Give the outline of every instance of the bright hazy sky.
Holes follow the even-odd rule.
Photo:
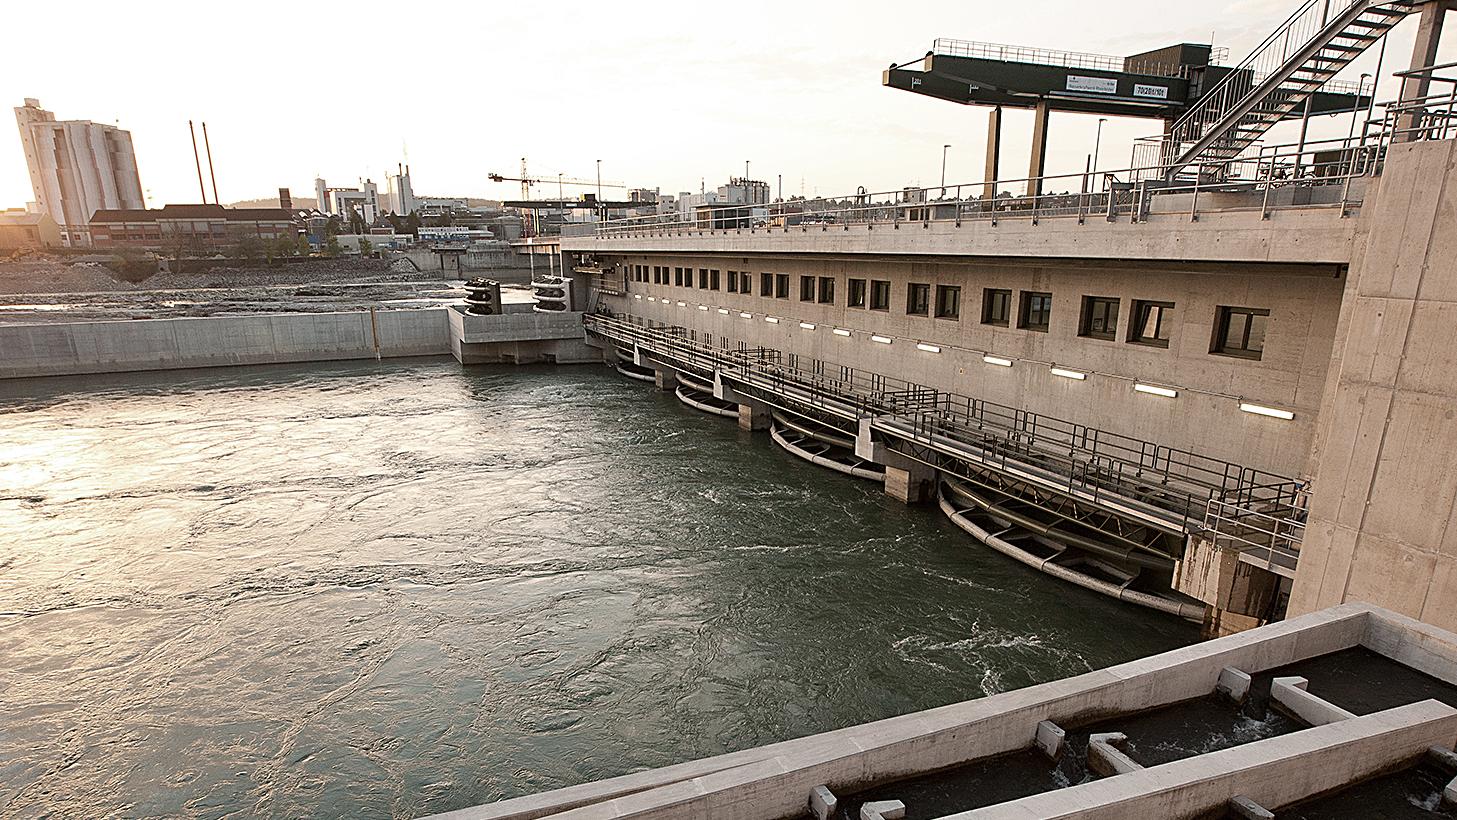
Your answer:
[[[222,201],[274,196],[279,185],[311,197],[316,174],[341,187],[369,175],[384,189],[384,175],[408,154],[417,194],[518,197],[519,185],[487,181],[489,171],[515,176],[524,155],[532,175],[593,177],[600,158],[604,179],[673,193],[717,186],[752,162],[751,176],[783,184],[784,194],[841,194],[863,185],[874,191],[939,182],[942,145],[949,142],[948,181],[973,182],[981,178],[987,112],[881,87],[881,69],[922,55],[937,36],[1122,55],[1187,41],[1229,46],[1235,63],[1294,9],[1298,0],[1075,0],[867,2],[684,2],[430,3],[174,2],[73,0],[64,4],[0,4],[0,30],[7,32],[0,101],[10,108],[33,96],[59,117],[120,124],[132,132],[149,205],[199,200],[186,120],[208,121]],[[1080,172],[1093,146],[1096,117],[1063,113],[1052,118],[1050,173]],[[15,126],[0,126],[0,208],[33,199]],[[1132,138],[1157,132],[1157,121],[1126,119],[1104,126],[1102,168],[1127,167]],[[1025,177],[1030,112],[1007,113],[1001,177]],[[1415,20],[1406,21],[1390,39],[1386,71],[1408,65]],[[1329,118],[1312,133],[1344,137],[1349,118]],[[1374,50],[1341,76],[1350,79],[1374,66]]]

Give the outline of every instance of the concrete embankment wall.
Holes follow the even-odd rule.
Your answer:
[[[0,378],[121,372],[219,366],[451,354],[451,339],[446,308],[421,310],[367,311],[254,315],[48,324],[0,325]]]

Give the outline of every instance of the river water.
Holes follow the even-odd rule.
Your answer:
[[[931,508],[905,508],[874,487],[794,459],[767,441],[603,368],[464,368],[445,360],[244,368],[0,382],[0,816],[416,816],[818,732],[1067,676],[1195,641],[1197,628],[1048,579],[973,542]]]

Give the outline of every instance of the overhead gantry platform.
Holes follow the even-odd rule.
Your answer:
[[[1126,57],[1044,49],[940,38],[924,56],[912,62],[891,66],[883,72],[883,85],[952,102],[993,108],[989,130],[986,180],[998,179],[1002,108],[1032,109],[1036,114],[1028,179],[1044,177],[1049,114],[1054,111],[1162,120],[1166,134],[1209,92],[1230,80],[1232,74],[1253,75],[1252,69],[1217,65],[1227,52],[1202,44],[1179,44]],[[1326,82],[1308,98],[1308,104],[1284,113],[1283,119],[1363,110],[1372,100],[1358,85]]]

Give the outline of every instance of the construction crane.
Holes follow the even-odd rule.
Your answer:
[[[625,184],[560,176],[555,180],[548,178],[532,178],[528,175],[526,158],[522,157],[520,177],[509,177],[496,173],[489,173],[488,178],[494,182],[512,181],[521,183],[521,194],[523,200],[531,200],[530,190],[531,186],[555,182],[559,185],[567,185],[585,187],[618,188],[626,188]]]

